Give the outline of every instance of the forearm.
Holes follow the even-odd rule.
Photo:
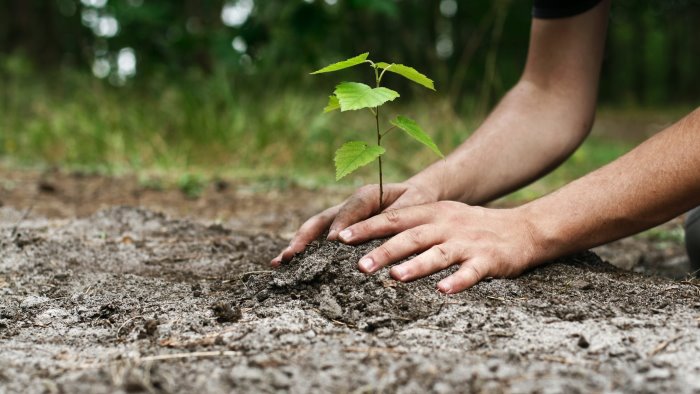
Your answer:
[[[508,193],[531,182],[554,168],[570,155],[585,137],[590,129],[593,118],[595,99],[589,95],[570,95],[545,89],[527,80],[522,80],[507,94],[477,131],[466,141],[444,160],[435,163],[408,181],[438,191],[437,199],[460,201],[474,205],[483,203]]]
[[[434,189],[438,200],[455,200],[474,205],[486,202],[516,189],[541,176],[561,163],[580,143],[590,130],[593,118],[610,1],[604,0],[594,8],[578,16],[556,20],[533,19],[527,60],[521,81],[510,91],[483,124],[472,136],[444,161],[436,163],[409,180],[420,187]]]
[[[541,261],[599,245],[652,227],[670,219],[700,204],[700,108],[680,121],[647,141],[621,158],[549,195],[518,208],[533,222],[533,237],[536,248],[537,260]]]

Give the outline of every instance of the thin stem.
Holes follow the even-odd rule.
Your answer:
[[[381,212],[382,208],[383,198],[383,181],[382,160],[381,156],[378,157],[379,175],[379,211]],[[380,130],[379,121],[379,107],[375,107],[375,118],[377,138],[377,145],[381,147],[382,134]],[[380,87],[381,77],[378,72],[376,65],[375,64],[374,68],[376,84],[377,87]]]
[[[379,175],[379,185],[380,189],[379,194],[379,211],[381,212],[382,208],[383,196],[383,179],[382,164],[382,160],[381,156],[378,157]],[[379,107],[376,107],[376,111],[375,118],[376,122],[377,138],[377,146],[381,146],[382,135],[379,128]]]
[[[379,88],[379,85],[383,77],[385,72],[389,70],[394,64],[393,63],[391,64],[385,68],[383,70],[379,76],[377,80],[377,85]]]
[[[391,127],[382,133],[382,137],[386,136],[389,132],[396,128],[396,126],[393,126]]]

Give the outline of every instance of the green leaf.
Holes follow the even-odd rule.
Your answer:
[[[355,66],[361,64],[365,62],[369,54],[368,52],[362,54],[352,58],[332,64],[316,71],[315,71],[310,74],[316,74],[332,72]]]
[[[334,160],[336,168],[336,181],[351,173],[359,168],[372,162],[384,153],[385,149],[380,146],[371,146],[361,141],[350,141],[341,146],[336,152]]]
[[[332,112],[332,111],[340,109],[340,105],[338,99],[335,95],[331,95],[330,97],[329,95],[329,101],[327,105],[324,109],[324,113]]]
[[[391,124],[401,129],[415,139],[429,148],[438,155],[443,158],[445,157],[427,133],[413,120],[403,116],[398,115],[395,120],[391,121]]]
[[[339,101],[341,112],[361,109],[378,107],[387,102],[391,101],[400,96],[397,92],[384,87],[372,88],[365,84],[353,82],[343,82],[337,86],[334,92]]]
[[[434,82],[426,76],[418,71],[411,67],[400,64],[390,64],[383,62],[378,62],[376,66],[389,72],[392,72],[400,75],[414,82],[434,91],[435,91]]]

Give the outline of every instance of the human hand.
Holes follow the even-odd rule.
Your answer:
[[[327,209],[307,220],[298,230],[287,248],[271,261],[272,266],[276,266],[290,259],[297,253],[301,252],[312,241],[317,238],[325,231],[329,230],[328,239],[337,241],[339,232],[351,225],[366,219],[380,212],[379,203],[379,185],[366,185],[359,189],[350,197],[340,204]],[[437,195],[431,192],[430,188],[421,187],[408,181],[407,182],[384,185],[383,206],[383,211],[393,210],[423,204],[437,201]]]
[[[515,277],[528,268],[543,260],[534,236],[533,225],[519,209],[491,209],[471,206],[461,203],[449,201],[441,201],[434,203],[388,211],[353,225],[340,232],[339,239],[345,243],[355,244],[378,238],[396,235],[360,259],[358,268],[365,273],[373,273],[383,267],[418,253],[413,259],[392,267],[390,273],[393,278],[403,282],[417,279],[457,264],[461,265],[458,271],[439,282],[436,287],[442,292],[450,294],[465,290],[487,277]]]

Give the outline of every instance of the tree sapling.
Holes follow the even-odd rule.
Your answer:
[[[372,68],[376,86],[373,88],[365,84],[356,82],[343,82],[337,85],[323,112],[331,112],[339,109],[343,112],[353,110],[368,109],[374,116],[376,128],[377,145],[370,145],[362,141],[349,141],[342,145],[335,153],[336,181],[358,169],[378,159],[379,183],[379,207],[382,208],[383,196],[382,156],[386,150],[381,146],[382,138],[394,128],[399,128],[440,156],[444,156],[428,134],[412,119],[400,115],[390,121],[391,127],[382,132],[380,128],[380,116],[379,107],[388,102],[392,101],[400,96],[396,91],[381,86],[382,79],[386,71],[395,73],[429,89],[435,91],[433,81],[413,68],[400,64],[380,62],[376,63],[368,59],[369,53],[364,53],[355,57],[329,65],[310,74],[319,74],[337,71],[366,63]]]

